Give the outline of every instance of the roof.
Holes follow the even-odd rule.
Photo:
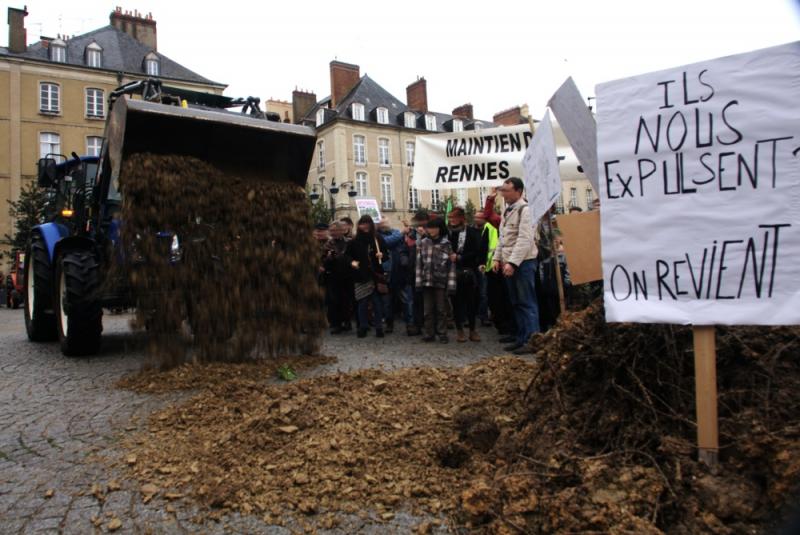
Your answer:
[[[417,118],[417,124],[420,124],[419,119],[425,115],[430,114],[436,116],[436,132],[451,132],[452,119],[459,118],[449,114],[429,111],[425,113],[414,111],[365,74],[360,79],[347,95],[339,102],[335,108],[330,109],[331,96],[326,97],[318,102],[308,113],[304,119],[313,121],[319,108],[325,109],[325,123],[335,118],[352,119],[351,104],[356,103],[363,104],[365,113],[364,122],[378,124],[374,111],[380,107],[388,109],[389,119],[389,125],[404,127],[403,114],[407,112],[414,112]],[[492,127],[496,125],[491,121],[462,119],[465,128],[477,122],[481,123],[481,127]]]
[[[95,41],[102,49],[102,65],[101,70],[144,75],[144,58],[153,51],[160,60],[160,78],[164,78],[220,86],[226,85],[203,77],[135,39],[126,33],[109,25],[79,36],[74,37],[66,41],[66,64],[89,68],[85,61],[85,48]],[[4,47],[0,47],[0,55],[24,58],[40,61],[50,62],[49,53],[43,42],[41,41],[27,47],[27,51],[22,53],[13,53]]]

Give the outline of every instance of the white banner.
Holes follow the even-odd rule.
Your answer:
[[[599,171],[601,191],[602,247],[606,316],[608,321],[692,324],[800,324],[800,92],[800,41],[789,44],[597,85]]]
[[[587,177],[596,192],[599,191],[597,171],[597,128],[595,120],[572,78],[570,76],[549,100],[548,105],[553,111],[563,132],[566,136]]]
[[[559,173],[559,164],[549,111],[548,110],[536,129],[532,141],[523,158],[525,193],[530,208],[534,227],[538,224],[539,219],[546,213],[557,199],[561,192],[561,181]]]
[[[532,134],[528,125],[509,126],[454,133],[436,134],[416,137],[414,170],[412,186],[418,190],[449,189],[476,187],[495,187],[501,185],[504,180],[513,176],[523,178],[522,158],[531,140]]]

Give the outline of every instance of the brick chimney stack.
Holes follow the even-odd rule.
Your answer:
[[[315,93],[295,89],[292,94],[292,111],[295,123],[300,123],[302,120],[316,104],[317,100]]]
[[[428,110],[426,81],[424,77],[420,77],[406,88],[407,94],[407,105],[411,110],[421,112],[427,112]]]
[[[24,19],[28,14],[26,7],[22,9],[8,7],[8,14],[9,36],[8,48],[11,53],[21,53],[26,51],[27,47],[27,40],[26,31],[24,23]]]
[[[468,103],[453,109],[452,114],[453,116],[458,117],[463,119],[467,119],[471,120],[474,119],[473,114],[473,107],[471,103]]]
[[[496,113],[493,118],[493,122],[499,125],[507,126],[511,126],[528,123],[527,117],[523,116],[522,109],[519,105]]]
[[[350,64],[334,60],[330,62],[331,105],[331,107],[336,107],[346,96],[360,80],[360,68],[358,65]]]
[[[151,49],[157,50],[157,39],[156,22],[153,18],[152,13],[144,15],[135,10],[133,12],[127,11],[123,12],[122,8],[118,6],[110,15],[110,24],[114,27],[126,33]]]

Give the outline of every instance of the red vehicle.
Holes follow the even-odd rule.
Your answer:
[[[17,251],[14,255],[12,267],[6,278],[6,305],[10,308],[18,309],[24,300],[24,287],[23,283],[25,256],[24,252]]]

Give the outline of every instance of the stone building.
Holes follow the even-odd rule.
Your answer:
[[[152,16],[118,9],[111,13],[109,25],[78,36],[43,37],[29,46],[24,21],[27,13],[24,9],[8,8],[9,47],[0,47],[0,236],[13,231],[6,200],[17,199],[24,182],[35,179],[37,160],[48,153],[63,154],[99,154],[110,92],[124,83],[149,77],[159,78],[169,85],[206,93],[222,94],[227,85],[212,81],[188,69],[159,52],[157,46],[157,25]]]
[[[330,64],[331,95],[319,101],[314,93],[298,90],[293,91],[293,115],[296,121],[317,128],[317,149],[309,172],[308,187],[320,194],[323,202],[332,203],[328,188],[335,182],[340,191],[334,198],[337,216],[355,215],[356,211],[348,190],[354,190],[358,197],[373,197],[377,199],[385,216],[397,227],[403,219],[408,220],[419,207],[442,210],[447,195],[453,195],[457,204],[464,206],[469,198],[477,207],[482,201],[487,189],[471,189],[419,191],[410,186],[414,170],[415,137],[420,134],[464,131],[496,126],[494,122],[474,119],[472,104],[461,105],[448,114],[429,110],[426,79],[419,78],[407,87],[405,104],[367,75],[361,75],[359,66],[332,60]]]

